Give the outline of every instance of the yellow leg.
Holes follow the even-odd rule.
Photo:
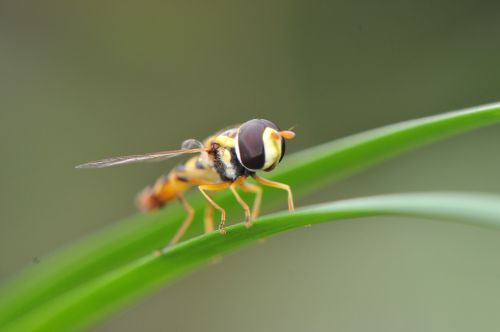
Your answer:
[[[237,183],[233,183],[230,187],[230,189],[238,202],[243,209],[244,209],[245,215],[246,226],[249,227],[251,226],[251,214],[250,209],[246,203],[241,197],[238,193],[236,189]]]
[[[185,219],[177,231],[175,235],[172,239],[169,244],[173,245],[179,241],[179,240],[184,234],[191,223],[193,219],[194,215],[194,211],[187,201],[181,193],[177,193],[177,197],[179,201],[187,212],[187,215]]]
[[[206,184],[198,186],[198,187],[200,191],[211,205],[215,208],[221,212],[221,220],[219,226],[219,230],[221,234],[225,234],[225,228],[224,228],[226,217],[226,211],[215,202],[205,191],[205,190],[214,191],[222,190],[227,188],[232,184],[229,182],[222,182],[224,183],[212,184]]]
[[[292,192],[290,186],[285,184],[276,182],[262,178],[256,175],[253,175],[253,178],[259,183],[265,186],[286,190],[288,193],[288,207],[289,211],[294,211],[294,205]]]
[[[207,204],[205,208],[204,223],[205,228],[205,232],[208,233],[213,232],[214,228],[213,215],[213,207],[211,204]]]
[[[260,212],[260,208],[262,199],[262,188],[256,185],[245,183],[244,183],[240,185],[241,189],[246,192],[251,192],[255,193],[255,199],[252,208],[252,214],[251,216],[252,220],[257,218]]]

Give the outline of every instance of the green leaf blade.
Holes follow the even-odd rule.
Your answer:
[[[219,256],[265,237],[278,233],[312,224],[363,217],[384,216],[413,217],[463,223],[468,223],[473,225],[500,228],[500,197],[476,194],[458,193],[415,193],[411,194],[385,195],[354,199],[318,205],[300,209],[294,213],[282,212],[264,217],[256,221],[253,227],[247,229],[241,224],[230,226],[226,237],[216,233],[202,235],[172,247],[161,256],[148,255],[108,273],[82,286],[71,291],[7,327],[5,331],[62,331],[79,327],[85,327],[133,300],[143,296],[167,282],[207,262],[214,257]]]
[[[108,272],[125,265],[165,244],[175,231],[184,218],[184,212],[178,205],[172,205],[157,213],[132,217],[82,241],[77,244],[61,250],[55,255],[42,261],[37,267],[28,269],[12,282],[7,284],[0,292],[0,326],[16,320],[45,303]],[[269,174],[270,179],[290,184],[298,197],[317,188],[330,184],[339,179],[397,154],[451,135],[477,128],[500,121],[500,104],[491,104],[465,110],[414,120],[407,121],[373,130],[319,146],[291,156],[274,172]],[[192,195],[188,198],[197,212],[190,234],[201,231],[201,213],[204,203],[201,197]],[[217,201],[226,208],[230,216],[234,221],[236,214],[241,212],[230,193],[218,195]],[[275,190],[265,190],[264,200],[268,206],[279,203],[285,206],[285,194]]]

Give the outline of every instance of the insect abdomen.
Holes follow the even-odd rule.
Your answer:
[[[171,182],[168,178],[163,177],[157,180],[155,186],[149,186],[145,188],[138,194],[136,199],[136,203],[138,207],[141,211],[145,212],[160,208],[168,202],[176,197],[175,191],[173,186]]]
[[[139,193],[137,197],[136,202],[140,210],[145,212],[160,208],[169,202],[177,198],[178,193],[184,191],[190,187],[186,180],[181,176],[176,175],[175,170],[167,176],[162,177],[157,180],[154,186],[149,186]]]
[[[137,195],[136,200],[136,204],[138,207],[142,212],[147,212],[161,207],[166,203],[162,201],[161,201],[157,195],[153,191],[151,186],[148,186]]]
[[[140,210],[147,212],[162,207],[169,202],[177,198],[179,194],[185,191],[196,184],[201,181],[210,182],[218,182],[218,174],[203,162],[204,161],[197,156],[190,159],[184,163],[179,165],[171,171],[168,175],[160,177],[153,186],[148,186],[137,196],[136,203]]]

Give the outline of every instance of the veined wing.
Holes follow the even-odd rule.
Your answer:
[[[104,159],[82,164],[75,167],[77,168],[100,168],[113,166],[125,164],[141,162],[148,161],[159,161],[185,154],[192,154],[197,153],[206,152],[210,149],[204,148],[196,148],[192,149],[184,149],[167,151],[163,151],[150,153],[139,155],[134,155],[114,157]]]

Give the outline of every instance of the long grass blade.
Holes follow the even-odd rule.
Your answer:
[[[240,224],[229,227],[227,235],[223,236],[216,232],[199,236],[171,248],[159,257],[149,254],[119,268],[105,274],[80,287],[74,289],[46,305],[35,310],[11,325],[5,327],[3,331],[65,331],[87,326],[108,314],[163,285],[167,282],[207,262],[212,258],[225,254],[245,245],[253,243],[261,238],[307,225],[354,218],[380,216],[413,217],[471,224],[481,226],[500,228],[500,197],[461,193],[415,193],[409,194],[386,195],[354,199],[312,206],[300,209],[294,213],[282,212],[264,217],[256,221],[253,227],[246,229],[244,225]]]
[[[146,215],[138,215],[113,225],[99,233],[60,250],[49,258],[43,258],[42,263],[21,273],[12,281],[6,284],[0,292],[0,327],[25,315],[32,310],[53,299],[100,276],[148,254],[165,243],[172,235],[184,217],[184,212],[176,205],[172,205],[160,212]],[[500,121],[500,104],[491,104],[464,110],[403,122],[373,130],[328,143],[290,156],[275,172],[269,174],[271,179],[291,184],[297,197],[320,187],[332,184],[335,180],[402,152],[462,132]],[[230,194],[223,194],[217,197],[217,201],[227,209],[231,220],[240,220],[241,216],[234,213],[241,213]],[[283,193],[275,190],[266,190],[263,195],[267,206],[274,206],[280,201],[283,207],[286,201]],[[204,204],[199,196],[190,196],[190,200],[195,209],[200,212]],[[191,235],[201,230],[200,214],[198,213],[191,231]]]

